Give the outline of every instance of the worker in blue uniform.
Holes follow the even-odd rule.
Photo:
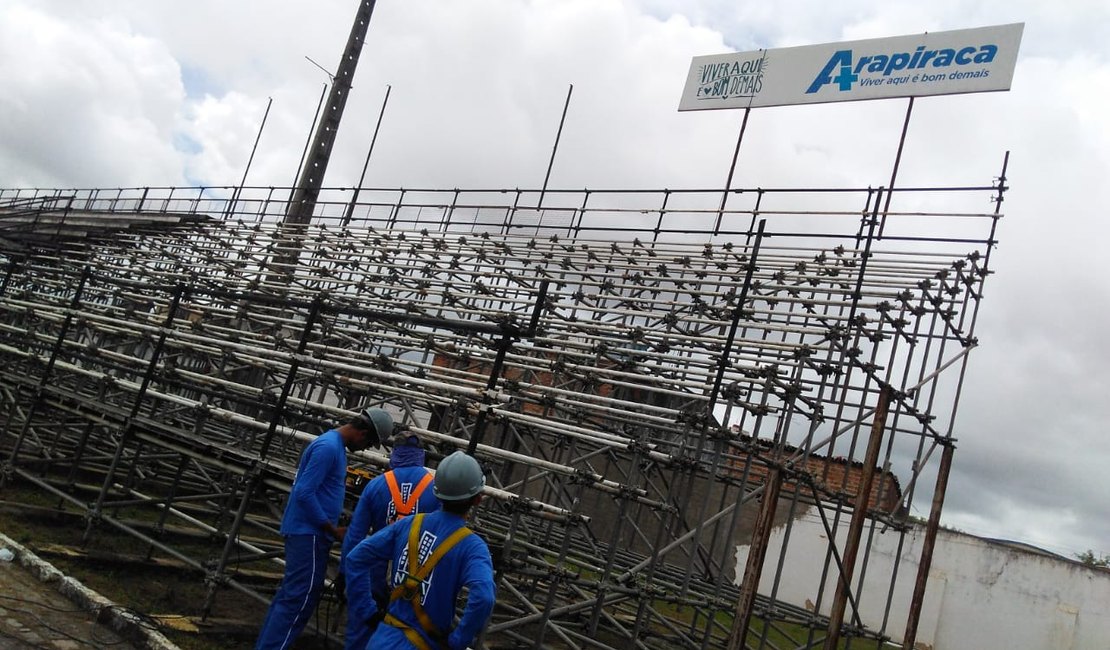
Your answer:
[[[354,419],[336,429],[329,430],[307,445],[302,454],[280,527],[285,543],[285,574],[265,618],[255,646],[256,650],[286,650],[295,642],[317,606],[325,579],[329,548],[333,541],[343,539],[345,529],[336,525],[343,506],[347,461],[346,450],[356,451],[378,445],[392,434],[393,420],[387,412],[379,408],[367,408]]]
[[[417,436],[407,431],[395,435],[391,441],[390,469],[368,483],[362,492],[344,536],[341,555],[341,576],[345,558],[354,547],[369,535],[384,528],[398,519],[414,514],[434,512],[440,508],[440,503],[433,490],[434,474],[425,467],[425,452]],[[368,620],[360,619],[353,610],[348,609],[344,648],[348,650],[364,650],[373,631]],[[388,593],[373,594],[383,607],[388,601]]]
[[[494,574],[490,553],[486,543],[466,526],[466,516],[480,500],[485,481],[479,463],[472,457],[459,450],[441,461],[436,472],[434,492],[443,505],[440,511],[403,518],[359,543],[348,555],[346,561],[348,607],[364,620],[381,620],[366,648],[431,650],[435,648],[465,649],[482,629],[491,615],[495,602]],[[458,625],[452,627],[458,598],[464,586],[469,593]],[[389,593],[389,603],[382,617],[372,593]]]

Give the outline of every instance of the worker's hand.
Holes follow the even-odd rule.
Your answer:
[[[342,541],[345,535],[346,527],[344,526],[335,526],[329,522],[325,524],[324,528],[327,533],[337,541]]]
[[[384,619],[387,613],[384,608],[379,608],[367,619],[367,625],[371,632],[374,632],[376,629]]]

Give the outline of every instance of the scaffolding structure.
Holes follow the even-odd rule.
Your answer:
[[[0,191],[0,480],[31,483],[86,514],[86,539],[110,529],[132,536],[206,575],[206,612],[219,611],[220,594],[229,588],[266,602],[273,588],[243,578],[243,570],[280,560],[280,509],[304,443],[365,404],[384,406],[428,443],[434,459],[459,448],[471,451],[487,468],[488,495],[473,524],[496,551],[499,607],[480,641],[486,647],[639,648],[774,648],[911,646],[928,573],[928,550],[921,556],[910,609],[895,603],[897,569],[881,591],[863,589],[873,535],[905,535],[911,510],[927,511],[934,536],[952,456],[956,410],[1005,189],[1005,165],[997,183],[982,186],[896,189],[879,188],[619,191],[325,189],[310,223],[284,224],[290,188],[162,188]],[[785,560],[792,524],[803,512],[817,512],[829,534],[823,575],[793,576]],[[204,554],[158,533],[170,525],[200,530],[213,544]],[[809,603],[778,598],[779,582],[799,579],[813,586]],[[350,455],[351,465],[378,472],[387,461],[379,449]],[[865,624],[858,614],[862,601],[881,603],[882,624]],[[156,512],[149,529],[119,515],[125,509]],[[771,530],[786,531],[781,551],[768,552]]]

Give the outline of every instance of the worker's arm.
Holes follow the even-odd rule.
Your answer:
[[[318,495],[320,486],[336,465],[336,451],[331,445],[313,445],[306,452],[309,456],[303,468],[298,474],[292,487],[290,498],[297,502],[306,522],[318,529],[338,539],[342,534],[332,521],[328,520]]]
[[[407,534],[407,527],[396,525],[389,526],[362,540],[348,554],[344,563],[349,614],[362,620],[368,620],[378,609],[372,594],[386,592],[386,575],[387,567],[394,544],[394,540],[397,530],[403,527]]]
[[[495,592],[494,575],[491,558],[486,543],[468,544],[468,556],[464,563],[462,583],[468,588],[467,601],[459,623],[449,635],[448,644],[452,650],[463,650],[469,646],[490,618],[495,604]]]
[[[373,497],[377,484],[381,482],[381,476],[374,479],[365,486],[355,508],[345,533],[341,550],[341,567],[345,567],[345,559],[354,547],[369,535],[371,531],[371,517],[373,509]]]

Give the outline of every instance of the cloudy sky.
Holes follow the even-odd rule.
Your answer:
[[[727,0],[381,0],[377,6],[325,185],[350,186],[356,182],[387,83],[393,90],[366,184],[379,187],[539,187],[569,83],[575,89],[551,186],[571,188],[702,188],[723,186],[741,113],[729,111],[677,113],[678,97],[692,56],[1020,22],[1026,25],[1012,92],[920,99],[914,109],[899,185],[990,185],[1006,150],[1012,151],[1007,200],[990,282],[956,433],[960,440],[944,523],[971,533],[1029,541],[1067,555],[1090,549],[1110,555],[1110,436],[1105,435],[1110,416],[1109,347],[1101,341],[1110,311],[1110,268],[1103,191],[1110,174],[1110,38],[1110,4],[1102,0],[938,0],[930,3],[874,0],[751,2]],[[326,75],[304,57],[331,69],[339,59],[357,0],[194,0],[188,3],[145,0],[0,0],[0,186],[79,187],[238,183],[269,97],[275,100],[248,183],[290,185]],[[851,103],[753,111],[733,186],[862,186],[887,184],[906,100]]]

